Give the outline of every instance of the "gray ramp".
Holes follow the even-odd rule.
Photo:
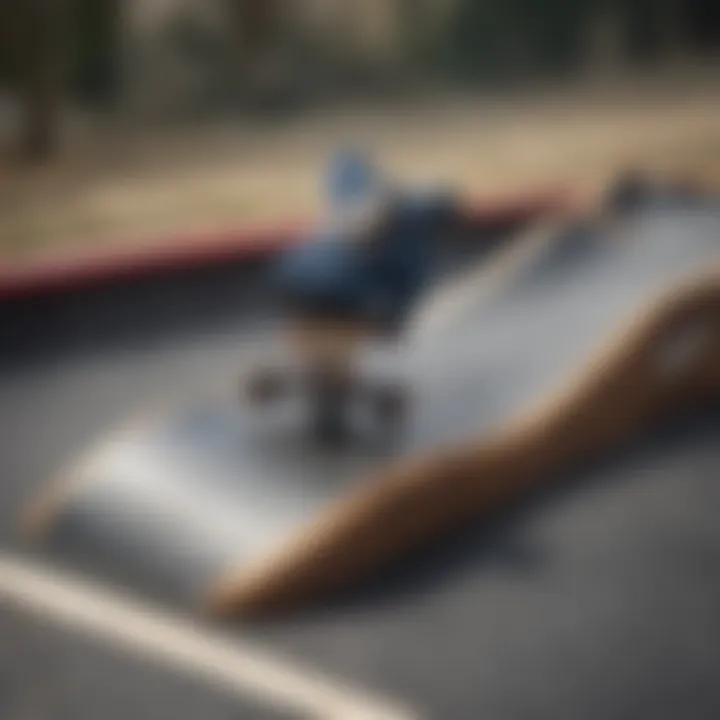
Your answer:
[[[702,272],[720,256],[720,219],[713,212],[667,212],[657,209],[612,231],[563,233],[502,284],[431,341],[410,343],[398,353],[369,351],[365,360],[368,373],[405,376],[415,392],[413,417],[401,436],[387,440],[366,432],[364,439],[341,452],[321,451],[304,436],[299,416],[291,411],[276,417],[261,417],[228,403],[199,403],[132,426],[100,442],[70,472],[66,482],[53,490],[41,512],[54,547],[82,558],[96,568],[187,601],[198,600],[222,573],[273,551],[356,484],[361,483],[392,460],[417,451],[482,436],[561,383],[566,375],[590,357],[616,325],[674,282]]]

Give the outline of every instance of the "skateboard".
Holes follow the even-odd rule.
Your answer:
[[[244,382],[243,406],[175,409],[149,424],[135,427],[121,437],[101,438],[61,482],[52,484],[30,507],[28,527],[56,550],[90,554],[115,577],[132,574],[131,582],[182,598],[221,614],[251,614],[295,608],[351,588],[441,534],[540,488],[697,405],[718,394],[718,314],[720,287],[716,273],[705,274],[717,263],[717,216],[712,208],[669,219],[664,212],[648,212],[634,227],[577,236],[585,252],[560,235],[547,253],[509,278],[440,342],[407,346],[402,377],[413,387],[412,416],[391,452],[374,453],[355,440],[335,452],[319,451],[293,419],[288,432],[266,432],[253,421],[261,406],[297,398],[321,428],[349,415],[356,404],[380,408],[367,398],[392,397],[366,390],[379,387],[381,372],[360,373],[359,353],[372,336],[346,324],[331,328],[304,327],[286,355],[294,367],[325,368],[327,373],[274,371],[274,362],[262,363]],[[336,353],[315,352],[327,339]]]

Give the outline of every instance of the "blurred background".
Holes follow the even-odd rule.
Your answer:
[[[165,233],[256,221],[312,211],[319,167],[334,145],[345,140],[362,141],[398,173],[450,181],[469,192],[499,192],[524,185],[557,181],[592,187],[626,164],[720,177],[719,82],[720,4],[708,0],[2,0],[0,14],[0,252],[16,257],[61,248],[119,242],[142,242]]]

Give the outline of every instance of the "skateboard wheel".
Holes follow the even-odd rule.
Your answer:
[[[269,368],[262,368],[251,373],[241,390],[242,396],[255,404],[265,404],[277,400],[285,393],[287,385],[286,380],[282,372],[278,370]]]
[[[381,421],[396,424],[402,421],[407,413],[408,403],[408,397],[406,391],[402,388],[393,386],[382,388],[377,392],[375,399],[375,409]]]

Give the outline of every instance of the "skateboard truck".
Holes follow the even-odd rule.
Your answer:
[[[356,400],[367,405],[376,419],[385,427],[397,427],[406,415],[407,405],[407,393],[399,384],[392,382],[369,382],[357,376],[349,367],[329,362],[315,362],[295,371],[263,364],[252,372],[242,388],[242,398],[257,406],[274,404],[293,395],[300,395],[308,404],[310,425],[316,438],[323,444],[334,445],[348,441],[352,434],[350,419],[350,411]]]
[[[312,416],[311,420],[315,436],[323,443],[334,444],[346,441],[350,435],[350,429],[348,419],[348,411],[353,392],[352,381],[347,373],[341,372],[330,364],[326,366],[320,365],[311,369],[307,374],[306,381]]]

